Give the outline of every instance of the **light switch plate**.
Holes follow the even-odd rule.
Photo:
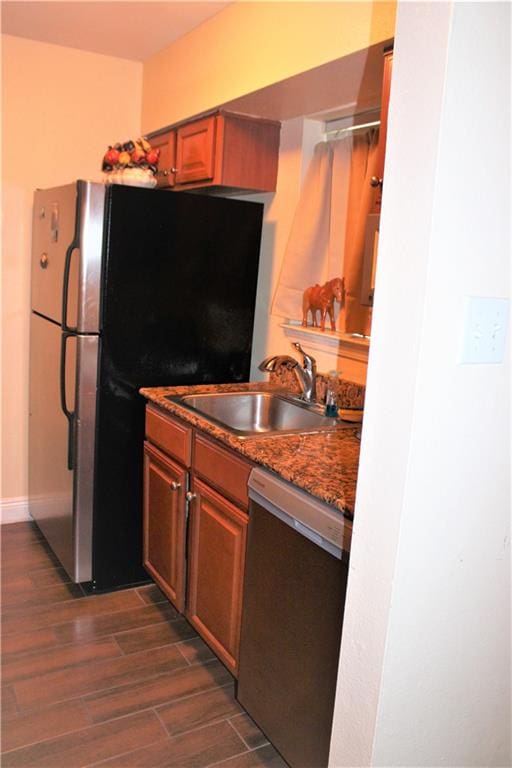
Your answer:
[[[504,298],[484,297],[474,297],[467,297],[466,306],[466,311],[462,352],[460,362],[464,364],[490,364],[501,363],[504,359],[508,325],[509,311],[509,300]]]

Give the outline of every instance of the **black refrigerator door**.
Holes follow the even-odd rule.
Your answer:
[[[249,373],[263,208],[261,204],[181,193],[113,186],[107,193],[101,317],[101,336],[98,403],[93,564],[95,587],[99,590],[146,579],[142,564],[142,449],[144,433],[144,402],[137,389],[149,386],[248,381]]]

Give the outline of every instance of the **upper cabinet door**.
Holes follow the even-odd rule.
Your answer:
[[[175,185],[176,159],[176,131],[170,130],[151,138],[151,144],[152,148],[160,150],[159,163],[158,161],[157,187],[171,187]]]
[[[177,130],[176,167],[176,184],[213,180],[215,164],[215,144],[216,122],[215,115],[192,122],[182,126]]]

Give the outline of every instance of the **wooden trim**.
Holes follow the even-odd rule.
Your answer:
[[[29,512],[29,501],[28,497],[16,497],[12,498],[5,498],[0,501],[0,525],[26,521],[31,521],[32,519]]]
[[[384,64],[381,103],[381,115],[380,119],[378,152],[376,170],[376,174],[379,179],[384,179],[384,174],[387,134],[388,116],[393,60],[393,48],[384,54]],[[380,213],[382,202],[382,197],[383,185],[381,185],[378,190],[373,208],[371,213]]]
[[[224,150],[225,138],[225,120],[224,115],[219,115],[215,117],[216,129],[216,144],[214,162],[213,183],[216,184],[222,183],[224,172],[224,162],[225,154]]]
[[[287,323],[281,323],[280,325],[287,337],[301,341],[307,341],[315,349],[334,354],[344,358],[349,358],[364,363],[368,363],[369,345],[369,339],[354,337],[350,334],[327,330],[323,331],[309,326],[304,328],[301,324]]]

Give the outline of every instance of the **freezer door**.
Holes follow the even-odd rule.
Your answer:
[[[33,310],[61,325],[64,274],[68,249],[74,241],[77,197],[77,183],[48,190],[36,190],[34,198],[32,244],[31,287],[31,301]],[[78,272],[78,260],[71,259],[68,281],[70,287],[75,287],[69,292],[68,313],[70,324],[76,324],[77,314]]]
[[[34,198],[32,249],[32,279],[31,294],[32,310],[60,324],[64,328],[83,333],[93,333],[99,331],[99,303],[104,211],[104,185],[79,181],[72,184],[47,190],[37,190]]]
[[[92,521],[92,495],[98,336],[63,335],[60,326],[32,312],[31,322],[29,441],[29,501],[30,513],[40,528],[71,579],[76,582],[89,581],[91,577]]]

